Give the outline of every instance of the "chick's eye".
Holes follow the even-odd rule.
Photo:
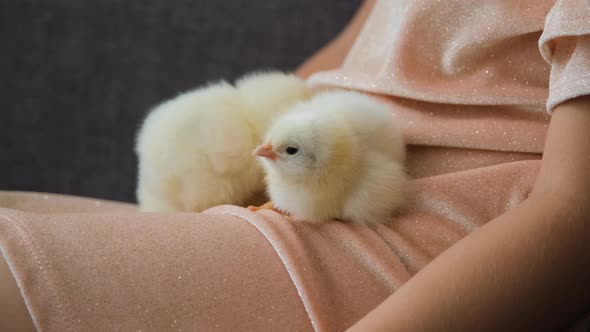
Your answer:
[[[287,146],[285,152],[289,155],[294,155],[298,153],[300,149],[294,146]]]

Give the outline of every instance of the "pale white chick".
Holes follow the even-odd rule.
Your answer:
[[[275,72],[251,74],[238,81],[235,87],[223,81],[182,94],[155,107],[146,118],[139,132],[136,149],[139,161],[137,196],[141,211],[200,211],[219,204],[242,204],[257,192],[264,191],[263,171],[250,152],[260,143],[272,120],[295,102],[308,98],[309,93],[303,81],[295,76]]]
[[[368,96],[359,93],[342,91],[321,93],[310,100],[296,104],[284,115],[275,122],[267,134],[264,143],[253,152],[261,161],[266,171],[267,190],[272,202],[262,208],[274,208],[310,222],[320,222],[336,219],[364,224],[388,222],[393,212],[400,208],[404,200],[404,186],[406,179],[404,168],[405,149],[401,130],[395,126],[393,116],[386,106]]]

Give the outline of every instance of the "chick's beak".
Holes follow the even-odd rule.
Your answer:
[[[260,146],[254,150],[252,154],[255,156],[257,156],[273,160],[277,159],[277,155],[276,154],[272,149],[272,145],[270,144],[266,144]]]

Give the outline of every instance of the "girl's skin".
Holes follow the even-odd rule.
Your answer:
[[[470,234],[435,259],[373,311],[354,325],[349,331],[496,331],[519,330],[554,330],[568,326],[582,315],[590,312],[590,228],[590,95],[563,103],[556,108],[550,123],[540,172],[532,194],[524,202]],[[344,31],[334,40],[299,68],[297,74],[303,77],[320,70],[337,68],[356,37],[375,0],[367,0]],[[4,260],[0,257],[0,330],[35,331],[16,284]]]

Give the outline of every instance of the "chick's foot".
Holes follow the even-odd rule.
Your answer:
[[[248,206],[247,209],[254,212],[260,210],[272,210],[279,213],[283,213],[277,209],[272,201],[270,201],[260,206]]]

